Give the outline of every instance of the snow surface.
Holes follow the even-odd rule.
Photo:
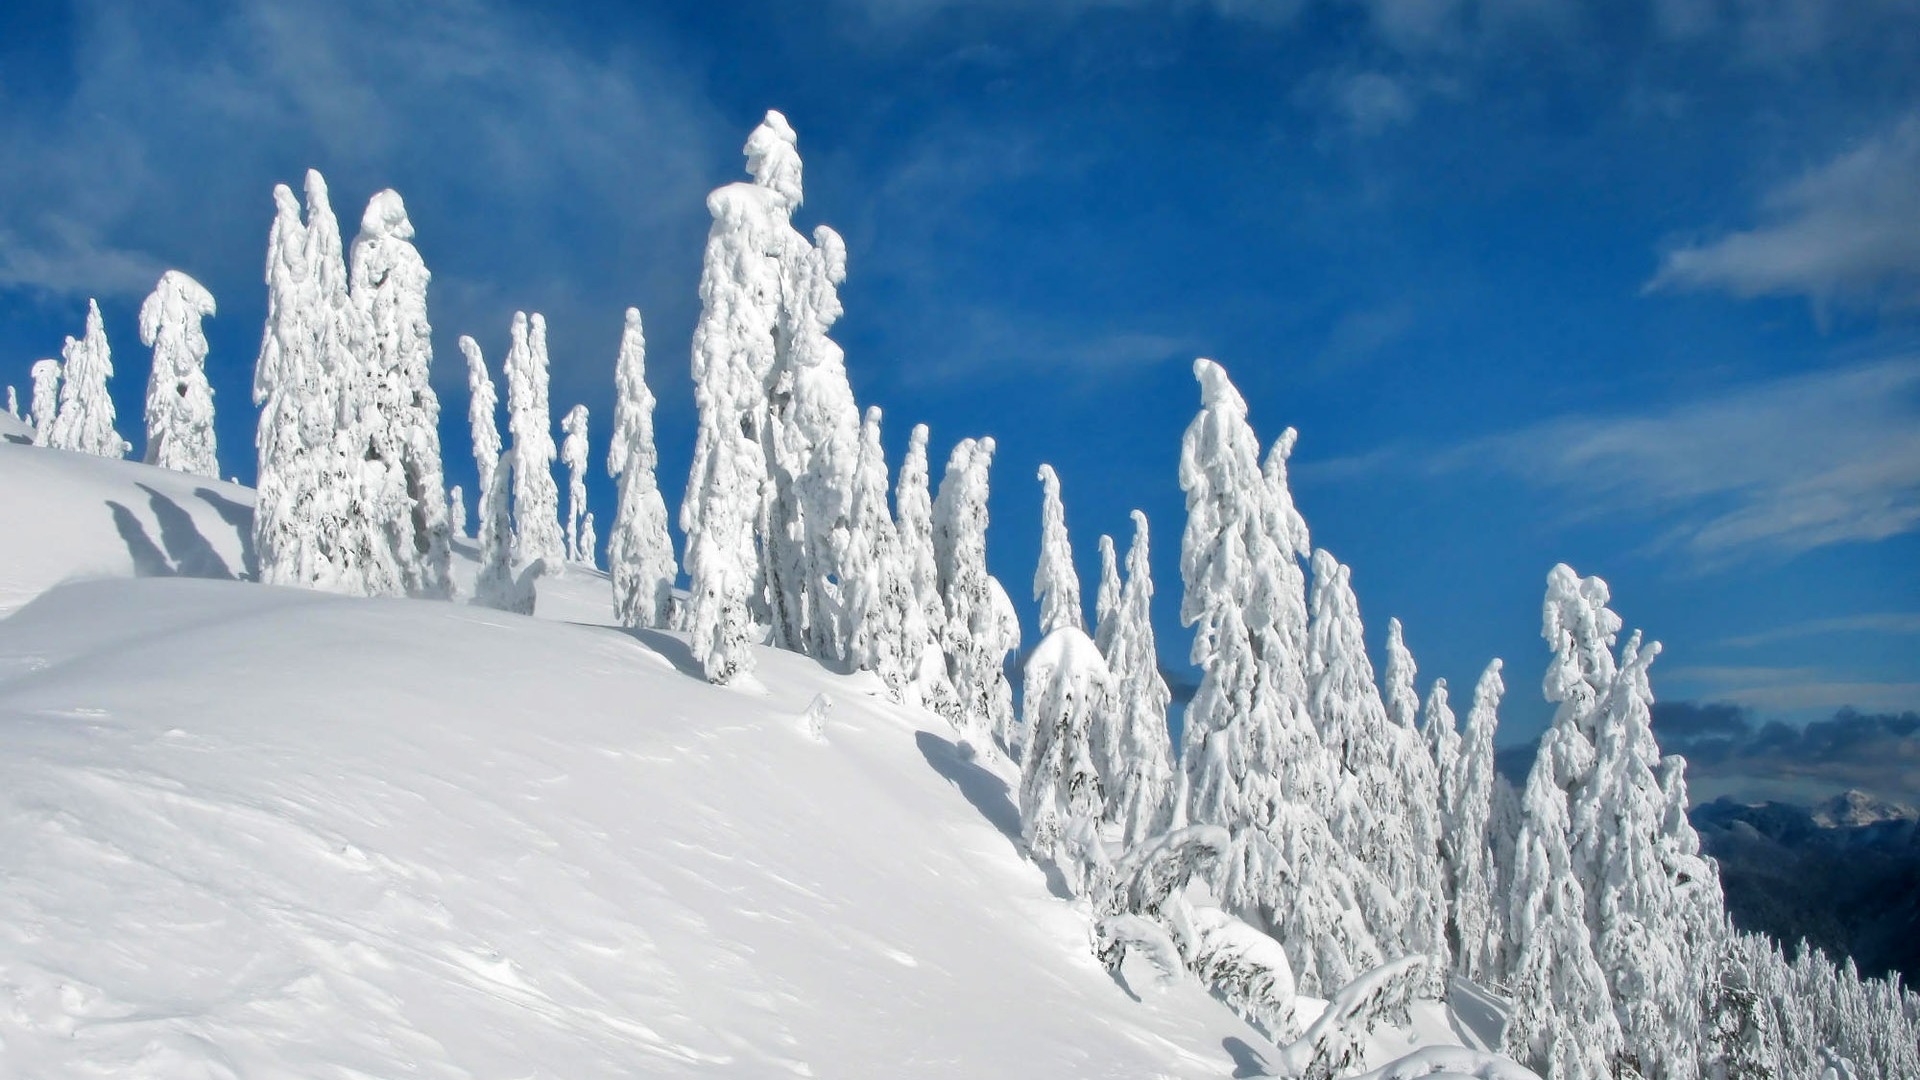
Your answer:
[[[0,664],[0,1076],[600,1077],[645,1075],[1054,1077],[1255,1075],[1279,1055],[1195,983],[1109,977],[1090,952],[1088,917],[1020,853],[1009,763],[965,760],[945,719],[886,703],[872,676],[836,676],[797,654],[757,648],[757,678],[729,688],[706,684],[681,636],[612,628],[605,576],[575,568],[541,583],[540,619],[444,602],[356,599],[217,578],[246,575],[249,490],[142,465],[0,442]],[[1439,1006],[1420,1005],[1410,1029],[1377,1034],[1368,1065],[1379,1066],[1414,1047],[1459,1043]],[[456,575],[470,592],[472,542],[456,543]],[[815,742],[801,723],[820,694],[822,736]]]

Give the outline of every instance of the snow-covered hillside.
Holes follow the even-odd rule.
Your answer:
[[[677,636],[605,627],[605,581],[579,570],[550,585],[559,618],[532,619],[446,602],[355,599],[220,579],[245,575],[250,492],[140,465],[0,443],[0,566],[9,616],[0,621],[0,1074],[15,1076],[280,1076],[583,1077],[640,1075],[1057,1077],[1253,1075],[1274,1050],[1190,979],[1170,987],[1110,976],[1090,954],[1088,917],[1020,853],[1010,770],[963,761],[945,720],[885,703],[877,678],[833,675],[800,655],[760,648],[755,679],[728,689],[707,684]],[[1377,1065],[1421,1042],[1455,1042],[1439,1006],[1418,1005],[1412,1027],[1375,1041]],[[833,702],[821,738],[810,737],[801,718],[821,693]]]

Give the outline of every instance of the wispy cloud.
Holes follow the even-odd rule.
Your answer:
[[[1442,473],[1466,470],[1503,472],[1564,497],[1568,514],[1583,517],[1605,512],[1665,518],[1665,528],[1649,547],[1656,550],[1678,550],[1702,565],[1717,566],[1752,557],[1780,558],[1835,544],[1881,540],[1920,529],[1920,359],[1905,358],[1753,384],[1719,396],[1640,415],[1562,417],[1509,433],[1422,453],[1398,446],[1320,465],[1311,472],[1320,478],[1396,470]]]
[[[1900,308],[1920,305],[1920,115],[1909,115],[1887,130],[1765,195],[1760,206],[1761,225],[1701,243],[1682,246],[1668,252],[1647,289],[1716,289],[1739,296],[1796,295],[1808,297],[1823,314],[1834,303]]]
[[[1864,680],[1820,667],[1703,665],[1673,667],[1663,674],[1663,683],[1683,690],[1688,697],[1730,703],[1748,708],[1788,714],[1833,710],[1844,707],[1870,711],[1900,712],[1920,709],[1920,682]]]
[[[1920,634],[1920,612],[1889,612],[1810,620],[1751,634],[1726,639],[1720,644],[1737,648],[1747,648],[1810,637],[1848,633],[1865,633],[1899,635]]]

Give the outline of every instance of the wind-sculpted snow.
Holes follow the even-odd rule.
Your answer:
[[[1005,833],[1009,777],[961,759],[941,718],[884,704],[877,679],[828,675],[808,658],[760,649],[760,692],[707,686],[680,637],[548,623],[458,604],[353,599],[231,582],[103,581],[59,588],[0,624],[0,1048],[10,1075],[295,1076],[996,1076],[1227,1076],[1236,1046],[1273,1052],[1190,982],[1123,988],[1090,955],[1086,915],[1055,897]],[[817,743],[795,721],[822,692],[835,703]]]

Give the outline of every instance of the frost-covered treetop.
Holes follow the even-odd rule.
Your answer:
[[[1542,635],[1554,654],[1545,676],[1543,688],[1547,701],[1570,704],[1581,719],[1581,733],[1591,737],[1585,717],[1613,681],[1617,670],[1611,649],[1624,622],[1607,605],[1611,596],[1606,582],[1597,576],[1582,578],[1564,562],[1551,569],[1543,609]]]
[[[782,197],[790,211],[803,203],[802,164],[797,148],[797,136],[786,117],[776,110],[769,110],[764,120],[750,135],[744,147],[748,170],[756,185],[774,191]]]
[[[1035,599],[1041,603],[1040,630],[1043,636],[1063,627],[1084,628],[1080,584],[1073,563],[1064,516],[1058,477],[1051,465],[1041,464],[1037,474],[1043,488],[1042,529],[1042,550],[1033,585]]]
[[[407,214],[402,198],[396,190],[384,189],[371,198],[361,220],[361,233],[371,239],[390,239],[411,240],[416,235]]]

